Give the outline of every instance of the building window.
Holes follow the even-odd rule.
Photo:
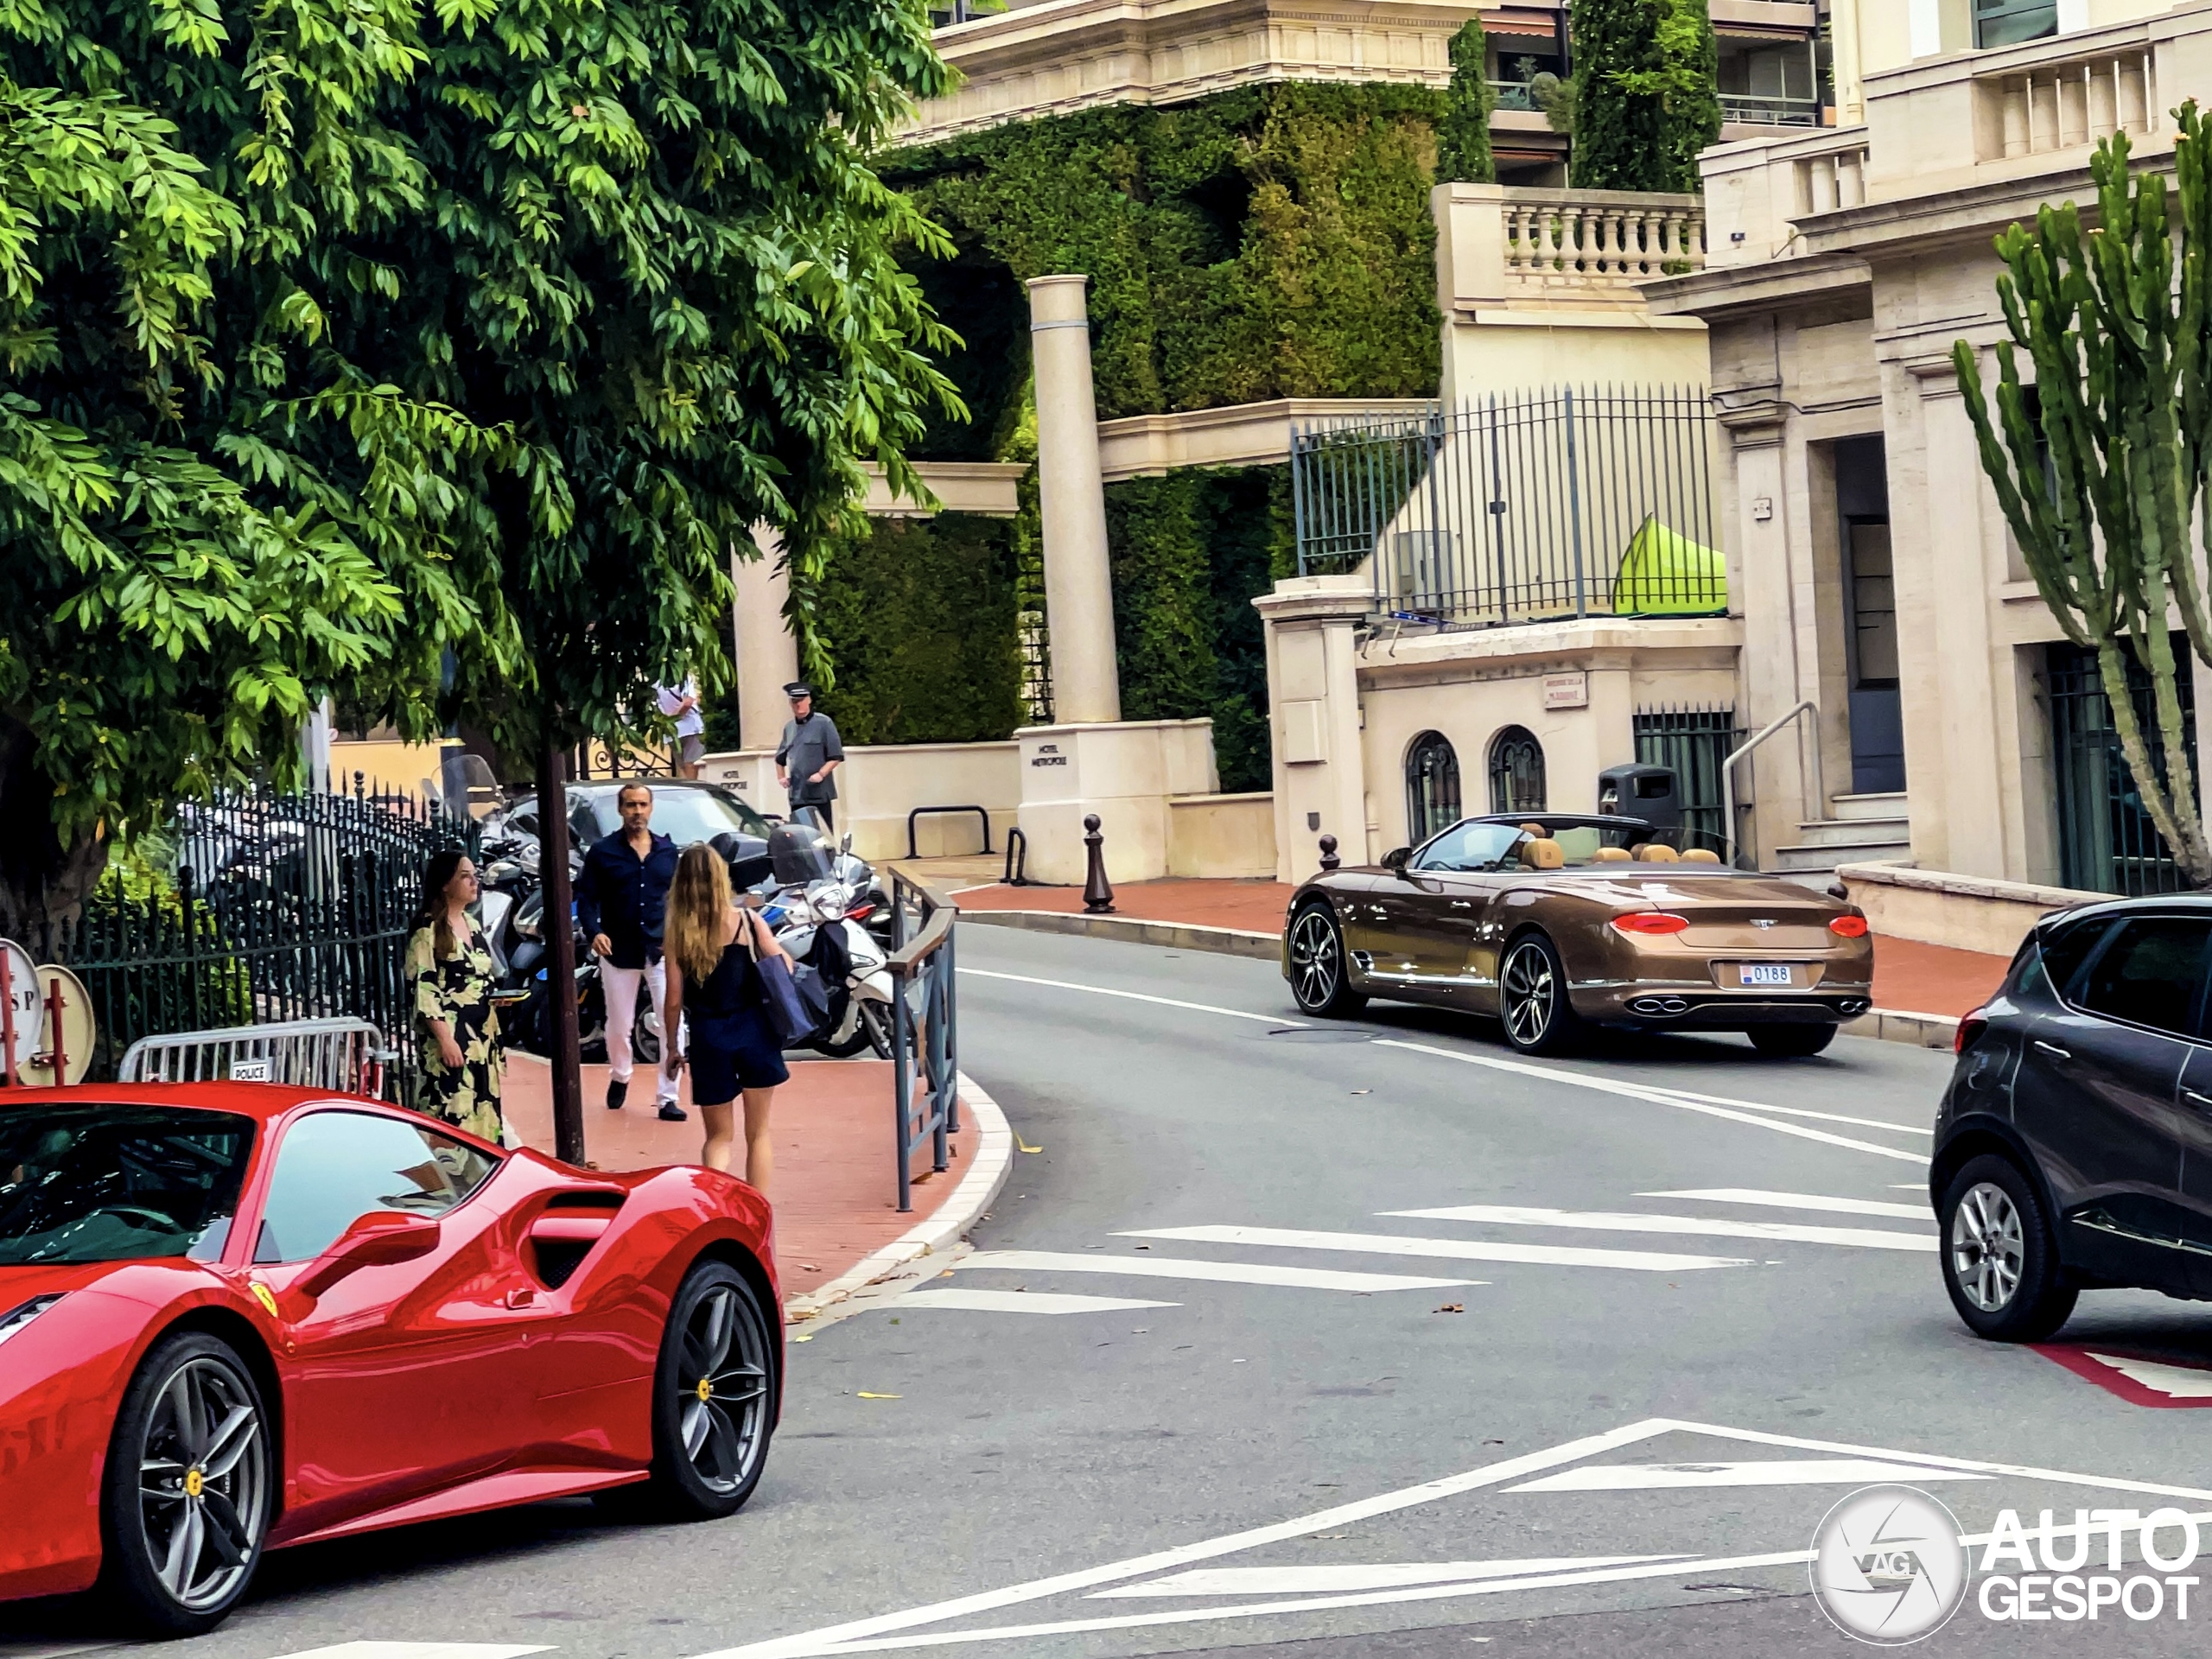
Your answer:
[[[1408,816],[1409,841],[1416,844],[1457,822],[1462,815],[1460,779],[1455,752],[1448,741],[1438,732],[1421,733],[1410,747],[1405,768],[1408,798]]]
[[[1683,848],[1705,847],[1727,856],[1731,849],[1725,840],[1723,762],[1746,736],[1731,708],[1663,708],[1638,711],[1631,720],[1636,756],[1638,764],[1669,767],[1675,773],[1684,827]],[[1747,798],[1738,801],[1739,810],[1750,804]]]
[[[1527,729],[1516,726],[1503,728],[1491,743],[1489,767],[1491,804],[1492,813],[1540,812],[1546,809],[1546,781],[1544,755],[1539,741]]]
[[[2057,0],[1974,0],[1974,41],[1976,48],[1989,48],[2046,37],[2058,33]]]

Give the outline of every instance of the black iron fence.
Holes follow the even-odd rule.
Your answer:
[[[474,852],[475,828],[410,795],[369,796],[358,779],[353,794],[237,791],[181,808],[168,834],[145,844],[137,861],[111,868],[77,915],[22,941],[38,959],[68,965],[86,984],[99,1030],[92,1077],[111,1079],[122,1054],[140,1037],[270,1022],[351,1015],[377,1024],[396,1050],[385,1086],[397,1099],[411,1079],[415,1058],[402,966],[425,860],[441,847],[460,844]]]
[[[1468,627],[1592,614],[1725,614],[1729,600],[1713,502],[1712,411],[1703,388],[1547,390],[1504,395],[1395,419],[1353,417],[1293,426],[1292,456],[1294,531],[1300,575],[1370,573],[1377,613],[1402,620]]]
[[[1732,827],[1724,824],[1723,764],[1727,755],[1747,737],[1732,708],[1662,708],[1637,711],[1631,718],[1636,758],[1639,764],[1667,766],[1676,773],[1684,826],[1694,837],[1685,845],[1706,846],[1724,853]],[[1739,773],[1737,807],[1740,814],[1752,804],[1746,779],[1752,767],[1748,756]]]
[[[893,952],[887,963],[894,986],[892,1056],[893,1068],[899,1211],[911,1211],[912,1164],[916,1153],[929,1147],[935,1173],[949,1168],[949,1136],[958,1130],[958,1065],[954,925],[957,909],[925,885],[893,868],[892,890]]]
[[[2190,885],[2152,821],[2123,753],[2094,652],[2062,642],[2045,647],[2062,886],[2133,896],[2186,890]],[[2177,690],[2183,715],[2185,747],[2194,773],[2197,755],[2192,691],[2192,653],[2184,637],[2174,636]],[[2158,730],[2151,678],[2130,652],[2127,657],[2129,690],[2139,721],[2148,736]]]

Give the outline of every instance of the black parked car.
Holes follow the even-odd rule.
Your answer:
[[[2208,1007],[2208,966],[2212,964],[2212,896],[2171,896],[2087,906],[2044,919],[2023,944],[1996,996],[1960,1024],[1957,1065],[1937,1117],[1929,1185],[1941,1224],[1945,1285],[1962,1319],[1980,1335],[1999,1340],[2038,1340],[2057,1331],[2083,1288],[2145,1287],[2183,1299],[2212,1300],[2212,1007]]]

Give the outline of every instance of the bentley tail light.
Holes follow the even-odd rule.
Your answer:
[[[1959,1021],[1955,1033],[1954,1048],[1955,1054],[1961,1054],[1987,1027],[1986,1010],[1978,1008],[1964,1015]]]
[[[1651,912],[1624,914],[1612,918],[1611,925],[1625,935],[1668,935],[1683,932],[1690,925],[1685,917],[1669,912]]]
[[[1847,938],[1858,938],[1866,937],[1869,931],[1869,925],[1863,916],[1843,915],[1834,918],[1829,924],[1829,931],[1839,937]]]

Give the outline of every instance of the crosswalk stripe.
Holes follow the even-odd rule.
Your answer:
[[[1885,1217],[1929,1221],[1935,1219],[1929,1205],[1735,1188],[1638,1192],[1637,1197],[1728,1203],[1777,1208]]]
[[[885,1306],[899,1311],[917,1306],[1039,1315],[1053,1315],[1179,1306],[1177,1303],[1065,1294],[1016,1292],[947,1287],[915,1290]]]
[[[956,1264],[960,1270],[995,1269],[1037,1272],[1075,1272],[1304,1287],[1364,1293],[1421,1288],[1445,1288],[1484,1284],[1488,1281],[1410,1276],[1172,1258],[1130,1258],[1058,1252],[1013,1250],[977,1252]]]
[[[1583,1212],[1524,1206],[1463,1205],[1382,1212],[1389,1217],[1501,1225],[1549,1226],[1606,1231],[1641,1232],[1810,1243],[1931,1253],[1939,1248],[1934,1234],[1916,1234],[1880,1230],[1619,1212]]]
[[[1669,1272],[1753,1265],[1749,1260],[1626,1250],[1476,1242],[1465,1240],[1230,1225],[1206,1225],[1125,1231],[1119,1236],[1169,1240],[1480,1261]]]
[[[1505,1489],[1510,1493],[1580,1492],[1835,1484],[1862,1485],[1898,1481],[1948,1480],[1988,1480],[1988,1473],[1871,1459],[1844,1458],[1731,1461],[1669,1465],[1584,1465]]]

